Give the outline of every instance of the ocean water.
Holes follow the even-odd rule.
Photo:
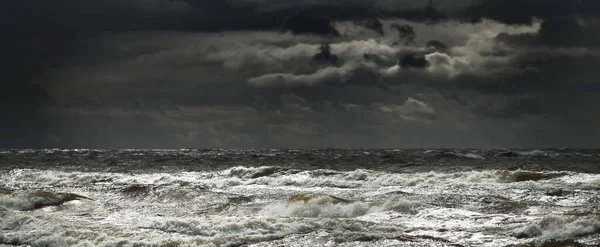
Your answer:
[[[0,150],[0,246],[383,246],[600,246],[600,151],[564,149],[548,150],[197,150],[53,150]]]

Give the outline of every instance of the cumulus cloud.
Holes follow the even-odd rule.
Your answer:
[[[425,59],[430,65],[428,69],[431,73],[444,74],[449,77],[453,77],[463,73],[469,72],[473,69],[469,62],[459,57],[451,57],[448,55],[443,53],[435,52],[436,53],[429,54],[425,56]]]
[[[393,104],[373,103],[372,107],[382,112],[389,113],[398,114],[402,119],[409,120],[434,120],[436,116],[435,110],[431,108],[428,104],[422,101],[417,100],[411,97],[409,97],[404,104],[400,105]]]
[[[205,55],[204,61],[209,62],[217,62],[230,69],[236,71],[258,69],[262,71],[281,71],[287,69],[301,68],[308,65],[308,61],[313,57],[319,46],[310,44],[299,44],[294,46],[284,48],[276,46],[252,45],[253,46],[241,45],[224,49],[214,52]]]
[[[373,80],[377,78],[378,74],[375,64],[366,62],[349,62],[340,67],[329,67],[319,70],[313,74],[300,75],[285,73],[268,74],[248,79],[248,82],[252,85],[258,87],[299,86],[315,86],[323,84],[363,84],[374,83]]]
[[[285,94],[280,96],[282,104],[282,108],[285,110],[292,110],[308,112],[312,112],[312,110],[307,104],[305,99],[294,94]]]
[[[330,44],[333,52],[337,54],[344,59],[348,60],[359,59],[365,54],[376,54],[382,57],[389,59],[395,58],[398,54],[404,48],[397,48],[385,43],[379,42],[374,39],[369,39],[367,40],[356,40]]]

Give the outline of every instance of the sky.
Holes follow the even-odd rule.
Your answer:
[[[0,45],[3,49],[0,67],[0,148],[391,148],[600,148],[600,1],[592,0],[181,0],[21,0],[5,2],[0,10]]]

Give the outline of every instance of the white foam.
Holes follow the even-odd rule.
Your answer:
[[[259,213],[264,215],[271,216],[297,217],[320,218],[351,218],[361,216],[367,214],[371,207],[368,203],[356,202],[345,204],[332,204],[328,197],[320,197],[312,200],[306,203],[302,202],[284,203],[277,203],[269,205],[262,209]]]
[[[417,213],[419,209],[425,206],[422,202],[403,199],[401,198],[393,198],[395,199],[390,199],[385,201],[382,205],[381,207],[386,210],[391,210],[397,212],[403,213],[416,214]]]
[[[533,223],[519,229],[514,233],[517,235],[531,237],[535,237],[539,236],[543,239],[568,239],[580,236],[591,235],[589,234],[600,233],[600,220],[591,218],[585,219],[553,215],[546,215]]]
[[[494,184],[513,181],[512,176],[524,171],[472,171],[449,173],[430,172],[412,173],[387,173],[361,169],[347,172],[337,172],[326,170],[302,171],[291,171],[274,167],[260,167],[256,168],[236,167],[219,172],[189,172],[138,174],[92,172],[69,172],[46,170],[24,169],[16,169],[4,174],[0,174],[0,178],[10,187],[24,186],[37,188],[52,187],[72,187],[96,185],[117,185],[150,184],[157,186],[180,185],[201,185],[211,188],[224,188],[230,186],[257,184],[280,186],[356,188],[362,187],[366,188],[388,186],[428,186],[437,184],[442,185],[461,185],[474,183],[487,184]],[[600,175],[574,174],[551,179],[536,181],[530,185],[542,184],[548,181],[563,183],[572,186],[597,187],[600,183]]]
[[[133,173],[75,172],[32,169],[17,169],[0,173],[3,187],[17,192],[12,195],[0,195],[0,228],[7,233],[0,243],[13,239],[18,243],[43,246],[147,246],[204,246],[248,243],[263,246],[291,246],[300,239],[319,238],[305,242],[320,246],[392,245],[400,243],[390,238],[409,230],[411,234],[441,238],[468,246],[500,246],[525,243],[536,239],[573,238],[598,231],[598,220],[589,216],[557,216],[560,220],[552,221],[550,214],[586,213],[593,212],[592,202],[600,193],[595,189],[600,183],[600,175],[568,172],[559,172],[562,176],[534,181],[515,182],[511,177],[519,171],[497,171],[493,170],[448,172],[391,173],[362,169],[347,171],[318,170],[302,171],[271,167],[235,167],[219,171],[191,172]],[[21,196],[23,191],[51,187],[53,191],[82,194],[97,201],[82,201],[51,209],[26,212],[14,211],[29,208],[36,202]],[[499,203],[524,203],[523,209],[491,214],[482,209],[495,205],[489,198],[499,198]],[[353,234],[368,234],[375,237],[372,242],[351,241],[339,243],[334,239]],[[332,195],[313,198],[307,201],[288,202],[289,197],[299,193]],[[505,232],[531,232],[532,238],[520,240]],[[560,188],[566,192],[560,196],[547,196],[546,192]],[[554,223],[541,223],[544,216]],[[347,200],[330,199],[337,197]]]
[[[32,210],[46,205],[50,206],[55,205],[59,205],[67,201],[68,201],[63,195],[51,193],[52,192],[30,191],[23,192],[19,192],[11,195],[0,195],[0,206],[2,206],[11,209],[24,211],[27,210]],[[73,198],[69,200],[74,200],[78,198]]]

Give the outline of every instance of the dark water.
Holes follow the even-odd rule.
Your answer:
[[[0,151],[0,246],[355,246],[599,246],[600,240],[600,151],[564,149],[545,150],[219,150],[6,150]]]
[[[301,150],[202,150],[192,149],[170,150],[8,150],[0,151],[0,169],[13,169],[18,168],[99,171],[112,170],[146,172],[153,172],[165,169],[179,169],[191,171],[215,170],[237,166],[255,167],[260,166],[277,166],[298,169],[327,169],[342,170],[369,169],[388,172],[443,171],[470,169],[480,170],[485,169],[521,169],[539,171],[571,171],[589,173],[600,173],[600,150],[563,149],[541,150],[426,150],[422,149],[406,150],[333,149]]]

